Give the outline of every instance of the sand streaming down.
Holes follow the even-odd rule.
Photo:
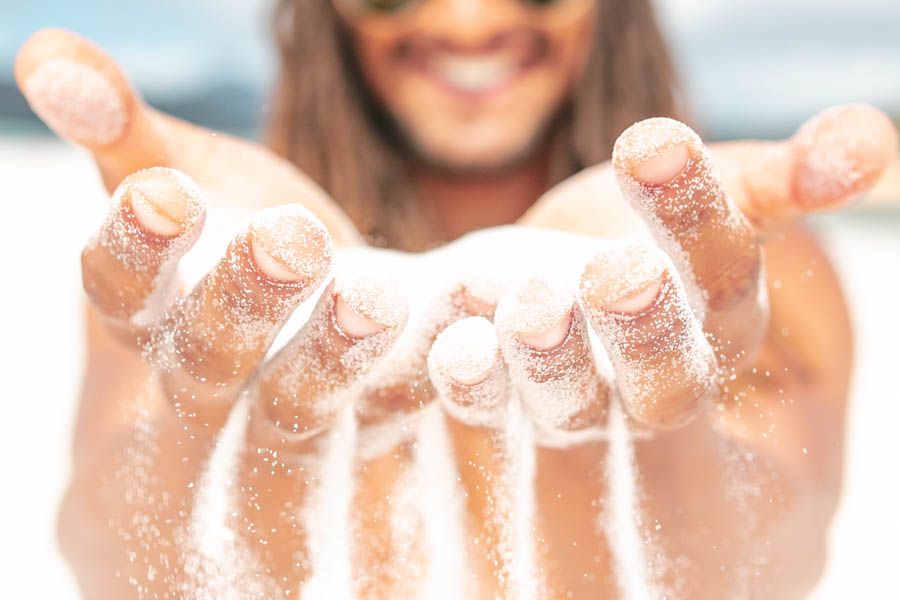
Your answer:
[[[409,326],[359,385],[391,381],[413,358],[426,356],[431,343],[419,331],[435,316],[427,312],[449,308],[437,300],[446,294],[447,283],[503,274],[502,288],[528,277],[548,274],[575,289],[584,264],[599,250],[612,243],[591,238],[520,228],[503,228],[469,236],[458,243],[419,256],[357,248],[337,251],[333,271],[339,282],[346,274],[373,273],[395,279],[401,289],[392,291],[409,299]],[[413,472],[410,478],[418,488],[414,500],[403,503],[414,507],[423,522],[426,572],[422,574],[422,598],[453,598],[472,597],[465,585],[466,577],[463,503],[440,403],[431,403],[418,415],[364,432],[362,456],[374,456],[411,437],[416,440]],[[306,598],[350,598],[354,592],[348,512],[354,492],[352,476],[356,429],[352,414],[346,410],[330,432],[331,440],[320,459],[323,473],[302,512],[308,532],[313,575],[302,589]],[[241,427],[231,425],[223,433],[201,483],[203,487],[191,531],[191,542],[198,555],[197,589],[219,589],[215,597],[229,597],[237,583],[244,587],[251,578],[235,581],[254,567],[252,549],[237,549],[226,525],[231,499],[226,490],[234,475],[234,458],[240,454]],[[602,516],[614,559],[620,589],[628,597],[652,598],[658,592],[650,580],[637,511],[638,494],[631,435],[618,408],[613,409],[607,434],[611,440],[607,469],[610,511]],[[517,598],[540,597],[542,587],[534,544],[535,477],[535,441],[531,425],[514,393],[502,431],[511,453],[505,484],[512,493],[508,511],[506,558],[510,587]],[[270,356],[285,344],[305,322],[318,298],[314,296],[305,302],[277,336]],[[242,597],[266,596],[266,583],[256,578],[256,589],[240,589]],[[380,293],[377,287],[360,286],[353,293]],[[372,298],[352,297],[354,305],[367,305]],[[600,371],[608,372],[608,358],[600,355]],[[231,423],[247,420],[236,413]],[[594,344],[594,353],[603,354],[599,344]]]
[[[648,559],[641,530],[641,523],[638,482],[635,469],[633,441],[620,404],[613,401],[609,416],[609,447],[606,468],[607,483],[609,491],[608,508],[604,518],[604,526],[613,554],[614,564],[619,590],[623,598],[659,598],[664,597],[650,579]]]
[[[133,563],[144,549],[156,547],[159,543],[159,531],[145,524],[152,522],[147,505],[158,510],[161,506],[152,506],[151,491],[155,483],[152,473],[152,466],[159,452],[157,427],[153,423],[148,410],[143,407],[136,409],[132,416],[135,424],[130,444],[125,447],[118,458],[114,476],[121,482],[124,493],[124,500],[133,511],[132,523],[140,524],[132,535],[129,525],[114,517],[110,520],[109,525],[125,543],[125,550]],[[144,578],[130,577],[129,582],[139,597],[147,593],[146,584],[165,574],[157,574],[154,568],[147,563],[146,556],[142,556],[140,566],[144,573]],[[150,392],[142,392],[138,396],[138,405],[145,403],[144,395]]]
[[[449,438],[443,415],[436,404],[426,409],[417,443],[416,466],[421,475],[423,491],[419,508],[425,524],[426,546],[428,568],[422,598],[448,599],[470,597],[471,590],[465,589],[464,583],[467,579],[464,563],[465,547],[463,536],[463,495],[455,477],[447,475],[455,471]]]
[[[349,509],[352,496],[352,461],[355,432],[355,422],[351,410],[344,410],[331,433],[321,465],[321,483],[303,512],[304,526],[309,533],[311,561],[313,568],[313,576],[304,587],[302,593],[304,598],[349,598],[352,594],[350,555]]]
[[[198,496],[187,531],[186,588],[183,592],[199,600],[254,598],[270,598],[276,596],[276,586],[260,577],[262,570],[255,560],[252,549],[239,547],[235,534],[228,525],[228,518],[234,504],[233,490],[235,466],[241,451],[240,445],[247,425],[247,402],[241,400],[233,411],[225,427],[220,434],[198,486]]]
[[[519,600],[529,600],[541,597],[540,592],[545,588],[539,577],[536,561],[534,524],[535,520],[535,452],[533,428],[522,410],[520,403],[512,403],[506,435],[508,444],[514,457],[510,466],[511,475],[510,487],[513,492],[514,504],[510,514],[512,551],[510,572],[511,588]]]

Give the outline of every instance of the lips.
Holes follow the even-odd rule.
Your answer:
[[[438,79],[447,86],[455,88],[461,91],[473,93],[484,92],[502,85],[514,77],[521,69],[518,61],[509,56],[466,56],[445,54],[438,59],[432,62],[429,74]]]
[[[404,66],[415,70],[448,90],[469,96],[486,94],[504,87],[537,63],[546,55],[547,45],[542,37],[531,31],[519,31],[495,36],[480,45],[462,47],[444,40],[416,38],[406,40],[398,57]]]

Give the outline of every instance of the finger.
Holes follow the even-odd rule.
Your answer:
[[[596,367],[588,338],[586,323],[573,291],[542,279],[530,278],[512,287],[502,296],[495,313],[495,322],[513,386],[517,388],[525,410],[538,427],[543,443],[570,441],[592,436],[604,424],[610,389],[608,381],[600,375]]]
[[[452,324],[437,337],[428,356],[428,372],[446,411],[457,420],[470,426],[498,428],[502,426],[508,400],[506,375],[493,325],[484,317],[469,317]]]
[[[683,278],[693,307],[697,309],[708,332],[713,336],[717,352],[725,365],[750,359],[764,336],[767,319],[767,303],[762,268],[762,254],[755,230],[726,195],[715,169],[699,137],[685,125],[671,119],[655,118],[636,123],[617,139],[613,154],[613,164],[622,192],[648,225],[657,242],[671,257]]]
[[[380,279],[338,279],[323,294],[304,328],[262,369],[250,397],[252,402],[244,450],[238,468],[239,499],[235,516],[238,531],[246,544],[256,552],[281,589],[296,592],[311,572],[310,523],[303,518],[308,512],[307,502],[329,474],[323,472],[323,459],[330,453],[329,444],[348,443],[327,433],[344,407],[358,396],[360,380],[389,348],[405,325],[408,310],[404,299],[397,294],[395,285]]]
[[[419,319],[410,325],[410,334],[404,336],[378,369],[378,376],[364,391],[357,413],[360,424],[361,454],[367,459],[388,451],[395,445],[409,440],[416,429],[409,424],[435,397],[435,391],[427,371],[427,356],[437,335],[450,324],[468,316],[492,316],[499,294],[497,288],[479,281],[466,281],[450,288],[431,302]]]
[[[703,410],[715,392],[715,361],[710,347],[687,302],[687,295],[669,259],[657,249],[645,246],[629,245],[603,251],[588,263],[582,276],[579,295],[583,309],[604,343],[615,371],[616,383],[626,409],[639,423],[656,428],[670,428],[682,425]]]
[[[436,393],[427,371],[427,355],[437,334],[451,323],[468,315],[492,315],[496,301],[496,288],[488,282],[469,280],[438,297],[427,309],[379,365],[357,408],[357,416],[359,425],[354,474],[355,487],[350,519],[356,540],[353,555],[353,577],[359,597],[409,597],[417,595],[414,582],[425,567],[423,549],[425,539],[414,490],[421,473],[414,463],[418,447],[419,420]]]
[[[421,507],[425,501],[420,499],[423,489],[420,479],[422,475],[416,464],[417,442],[413,440],[396,445],[389,451],[354,462],[353,480],[356,484],[350,510],[352,580],[356,599],[422,598],[422,574],[428,572],[428,551]]]
[[[31,107],[45,123],[61,137],[84,147],[93,153],[110,190],[129,174],[142,168],[169,164],[164,132],[154,113],[145,105],[119,68],[109,56],[89,41],[71,32],[59,29],[43,29],[32,35],[21,47],[15,62],[15,78],[20,89]]]
[[[610,377],[600,374],[595,363],[585,318],[572,290],[551,280],[530,278],[507,290],[498,303],[495,322],[511,381],[535,427],[536,442],[533,489],[535,535],[538,546],[537,559],[547,592],[551,597],[564,597],[581,584],[566,582],[566,573],[589,574],[606,562],[608,551],[605,538],[601,535],[585,535],[585,524],[596,520],[598,498],[603,498],[602,478],[595,472],[605,439],[608,404],[611,391]],[[573,547],[572,540],[579,537],[578,547]],[[569,485],[577,478],[579,486]]]
[[[742,210],[754,223],[766,229],[781,229],[795,219],[808,214],[843,207],[869,191],[897,155],[897,131],[890,119],[876,108],[861,103],[830,108],[813,117],[803,124],[792,138],[784,142],[743,142],[725,145],[717,154],[729,180],[734,181],[735,199]]]
[[[221,420],[227,412],[235,395],[260,362],[275,335],[296,307],[313,293],[330,269],[332,254],[330,238],[320,223],[305,209],[297,205],[286,205],[262,212],[248,228],[231,242],[224,257],[187,296],[177,302],[154,333],[149,351],[152,360],[161,373],[163,383],[182,414],[205,426],[210,419]]]
[[[484,317],[469,317],[450,325],[436,339],[428,356],[428,371],[444,409],[450,416],[447,422],[465,504],[466,550],[468,566],[472,573],[469,585],[483,592],[485,597],[509,597],[512,571],[510,550],[516,547],[512,528],[513,518],[508,509],[512,502],[511,446],[505,435],[509,397],[509,386],[494,326]]]
[[[296,439],[312,437],[328,426],[351,398],[347,395],[338,393],[371,369],[375,362],[390,348],[405,325],[408,314],[407,303],[390,280],[376,278],[352,279],[339,278],[324,293],[307,325],[261,371],[257,386],[257,405],[268,421]]]
[[[96,308],[114,330],[131,338],[142,338],[147,329],[158,317],[175,292],[174,281],[178,261],[193,245],[199,237],[205,217],[205,208],[198,189],[189,178],[171,169],[153,168],[133,174],[121,184],[114,195],[112,209],[97,235],[89,242],[82,254],[82,274],[84,288]]]

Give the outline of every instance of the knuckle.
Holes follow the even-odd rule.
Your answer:
[[[755,296],[761,281],[762,263],[761,252],[757,244],[753,243],[751,247],[730,260],[724,262],[704,284],[709,309],[716,311],[726,310],[739,304],[751,295]]]
[[[630,411],[635,418],[645,424],[661,429],[671,429],[683,426],[698,416],[705,408],[712,396],[715,389],[715,382],[712,377],[704,376],[695,378],[683,377],[678,381],[670,381],[664,386],[631,402]]]

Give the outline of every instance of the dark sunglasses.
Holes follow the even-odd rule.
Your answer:
[[[340,0],[348,4],[352,4],[355,9],[369,12],[387,14],[400,11],[426,0]],[[518,0],[526,5],[539,8],[548,7],[563,1],[561,0]]]

